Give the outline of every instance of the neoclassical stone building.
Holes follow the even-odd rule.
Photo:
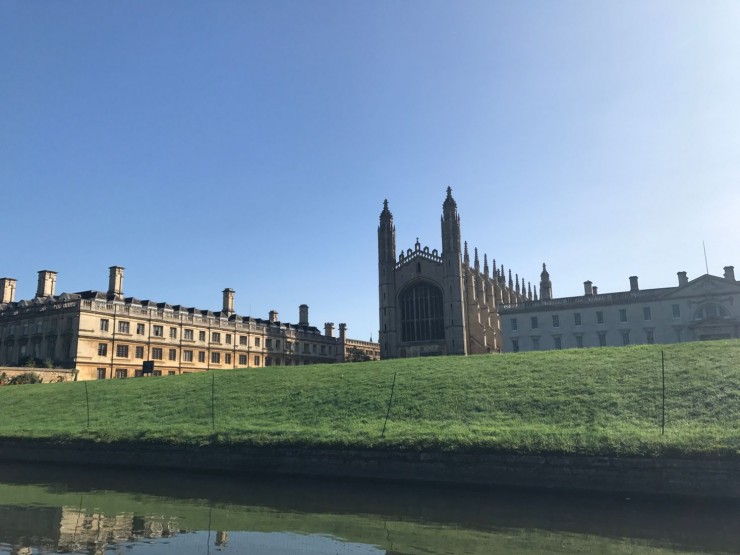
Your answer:
[[[386,199],[380,218],[378,233],[380,331],[379,338],[381,358],[391,358],[454,354],[460,355],[493,352],[502,350],[500,323],[498,307],[503,304],[517,304],[537,297],[537,293],[517,275],[514,280],[510,269],[507,281],[504,267],[497,267],[495,260],[489,269],[488,256],[484,255],[482,269],[476,248],[471,266],[467,243],[461,243],[460,217],[449,187],[442,211],[441,225],[442,251],[422,247],[418,240],[413,247],[396,255],[395,225]]]
[[[323,333],[309,323],[308,305],[300,305],[298,323],[281,322],[276,311],[271,311],[267,319],[237,315],[234,310],[234,289],[224,289],[222,310],[213,311],[123,296],[124,268],[113,265],[110,269],[108,290],[55,294],[57,272],[46,270],[39,271],[37,292],[34,299],[15,301],[16,279],[0,277],[0,366],[16,366],[30,359],[48,361],[65,368],[77,368],[79,379],[126,378],[150,372],[154,375],[171,375],[199,371],[248,367],[296,365],[344,361],[351,352],[360,351],[372,360],[380,357],[378,343],[350,339],[346,336],[347,326],[341,323],[336,337],[333,323],[325,323]]]
[[[508,351],[523,351],[661,343],[740,338],[740,321],[737,316],[740,305],[740,284],[735,280],[734,266],[726,266],[723,277],[706,274],[689,281],[686,271],[678,272],[678,279],[675,285],[661,288],[640,289],[637,275],[629,278],[630,290],[611,293],[600,293],[591,281],[584,282],[584,294],[580,296],[559,298],[548,297],[516,304],[506,304],[499,308],[503,338],[504,349]],[[549,274],[543,269],[543,282],[551,283]]]

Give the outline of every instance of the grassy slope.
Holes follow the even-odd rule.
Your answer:
[[[488,450],[519,453],[567,453],[633,455],[674,454],[740,456],[740,340],[663,346],[644,346],[485,356],[431,358],[320,366],[278,367],[127,380],[4,387],[0,389],[0,437],[80,437],[103,441],[137,439],[185,443],[242,442],[258,445],[291,445]],[[666,433],[661,437],[661,349],[666,353]],[[395,371],[396,385],[385,438],[380,437]],[[215,382],[215,435],[211,424],[211,385]],[[86,427],[86,386],[90,401],[90,428]]]

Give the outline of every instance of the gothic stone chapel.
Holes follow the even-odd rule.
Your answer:
[[[489,353],[502,350],[501,330],[498,307],[503,304],[514,304],[533,299],[531,287],[520,286],[518,274],[513,281],[510,269],[507,282],[504,267],[498,268],[494,259],[491,274],[485,254],[482,272],[476,248],[472,267],[466,245],[461,244],[460,219],[455,201],[448,186],[441,219],[442,253],[421,246],[417,238],[415,248],[396,255],[395,229],[392,215],[385,200],[378,227],[380,340],[381,358],[398,358],[437,355]],[[541,287],[548,288],[549,282],[543,273]]]

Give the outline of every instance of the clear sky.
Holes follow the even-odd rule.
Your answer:
[[[740,265],[740,2],[731,1],[346,1],[0,1],[0,277],[18,278],[17,300],[34,296],[38,269],[58,271],[57,291],[106,290],[109,265],[125,266],[125,295],[218,311],[224,287],[235,288],[237,313],[265,318],[275,308],[283,321],[297,322],[299,304],[309,304],[311,324],[347,322],[350,337],[377,339],[377,223],[385,197],[395,217],[398,250],[412,247],[416,237],[432,249],[441,247],[439,219],[447,185],[457,200],[465,241],[536,284],[543,261],[548,263],[555,296],[580,295],[588,278],[603,292],[628,290],[628,276],[639,275],[641,288],[675,285],[677,271],[687,270],[690,280],[706,272],[702,244],[705,240],[710,273],[721,276],[724,265]]]

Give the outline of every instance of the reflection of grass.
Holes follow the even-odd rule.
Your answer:
[[[70,383],[0,387],[0,437],[90,438],[97,441],[134,440],[200,444],[219,443],[336,447],[482,450],[518,453],[565,453],[638,456],[666,455],[733,456],[740,454],[740,340],[660,346],[643,346],[484,356],[430,358],[316,366],[278,367],[87,383],[90,401],[90,429],[86,429],[85,383]],[[661,349],[666,352],[666,434],[661,436]],[[380,438],[394,372],[398,375],[385,439]],[[215,383],[215,435],[212,429],[211,396],[212,378]]]
[[[130,515],[165,523],[176,523],[178,529],[193,531],[211,530],[268,532],[287,532],[328,535],[349,542],[373,545],[397,554],[426,555],[441,553],[461,553],[476,555],[562,553],[615,554],[638,553],[652,555],[679,553],[689,555],[693,552],[677,544],[674,548],[642,538],[612,538],[578,532],[529,528],[474,529],[460,526],[401,520],[386,516],[281,511],[259,506],[220,504],[210,508],[207,501],[183,501],[146,495],[109,492],[70,492],[54,493],[35,485],[0,485],[1,506],[22,506],[31,511],[36,507],[63,507],[67,511],[103,515],[110,519],[119,515]],[[53,522],[48,534],[57,533],[59,524]]]

